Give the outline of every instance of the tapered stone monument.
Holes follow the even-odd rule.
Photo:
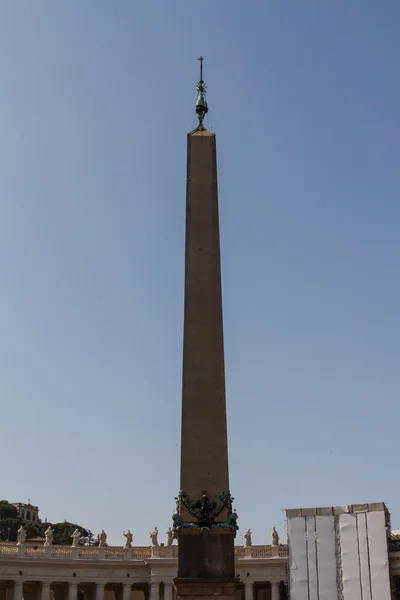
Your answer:
[[[176,595],[183,598],[208,597],[233,598],[238,586],[234,565],[234,542],[237,516],[233,508],[229,485],[225,385],[221,277],[216,153],[216,136],[205,128],[203,122],[208,109],[201,57],[200,62],[200,80],[197,85],[198,97],[196,105],[199,126],[188,135],[187,162],[185,277],[181,457],[180,491],[177,499],[177,510],[173,517],[175,534],[178,540],[178,573],[175,583]]]

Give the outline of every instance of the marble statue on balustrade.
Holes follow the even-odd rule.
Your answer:
[[[25,543],[27,537],[27,533],[23,525],[21,525],[17,533],[17,545],[21,545]]]
[[[153,531],[150,534],[150,536],[153,546],[158,546],[158,529],[156,526]]]
[[[248,529],[245,531],[244,538],[244,547],[247,548],[251,547],[252,545],[251,531],[252,530]]]
[[[125,548],[131,548],[132,546],[133,539],[133,535],[130,531],[129,528],[127,532],[124,531],[123,534],[125,536],[126,540],[124,547]]]
[[[52,529],[50,524],[44,533],[45,537],[45,541],[44,546],[48,547],[52,546],[54,533],[54,529]]]
[[[171,527],[170,527],[166,533],[167,537],[167,546],[171,546],[173,545],[174,537],[174,533]]]
[[[272,537],[272,546],[279,546],[279,535],[275,528],[276,527],[273,527],[271,535]]]
[[[100,547],[105,547],[107,542],[107,536],[103,528],[98,535],[99,548]]]
[[[82,537],[81,531],[77,529],[76,528],[71,537],[73,541],[72,543],[72,547],[78,547],[81,539]]]

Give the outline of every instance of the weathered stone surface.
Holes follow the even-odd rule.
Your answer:
[[[175,588],[178,594],[179,598],[185,598],[185,600],[189,600],[193,598],[200,598],[203,600],[213,600],[217,597],[221,600],[232,600],[240,589],[242,587],[239,581],[208,581],[203,579],[187,581],[181,581],[177,578],[175,581]]]
[[[225,387],[220,251],[216,155],[216,136],[205,129],[188,135],[186,227],[184,334],[183,361],[181,468],[181,488],[194,501],[205,491],[211,500],[229,487]],[[194,520],[185,510],[182,515],[184,520]],[[227,512],[223,511],[220,521],[226,520]]]
[[[217,579],[232,580],[235,576],[234,533],[230,530],[217,530],[203,531],[199,529],[193,530],[184,530],[179,534],[178,555],[178,579]]]
[[[186,223],[184,335],[183,360],[181,475],[181,489],[185,494],[185,500],[180,502],[179,514],[186,526],[193,522],[198,527],[178,528],[178,576],[174,581],[177,598],[233,599],[238,590],[239,582],[235,577],[234,531],[226,527],[213,528],[216,523],[226,523],[232,509],[230,500],[217,514],[214,509],[204,511],[204,506],[218,506],[218,497],[229,488],[225,385],[220,251],[216,150],[215,135],[206,130],[192,132],[188,137]],[[199,515],[198,506],[203,507]]]

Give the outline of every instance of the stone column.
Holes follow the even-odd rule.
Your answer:
[[[157,582],[151,582],[150,585],[150,596],[149,600],[159,600],[159,583]]]
[[[164,582],[164,600],[172,600],[172,582]]]
[[[22,600],[23,594],[23,582],[21,581],[15,581],[14,586],[14,593],[13,600]]]
[[[280,583],[278,582],[272,582],[271,585],[271,600],[280,600]]]
[[[104,587],[105,589],[104,583],[97,583],[96,586],[96,600],[104,600]]]
[[[75,581],[73,582],[69,582],[68,596],[68,600],[77,600],[78,586],[78,585]]]
[[[50,582],[42,582],[41,587],[41,600],[50,600]]]
[[[123,586],[123,591],[122,600],[130,600],[131,598],[132,587],[131,583],[124,583]]]
[[[252,600],[254,599],[253,582],[251,581],[245,581],[245,600]]]

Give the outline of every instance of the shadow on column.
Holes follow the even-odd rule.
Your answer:
[[[289,600],[288,590],[287,586],[284,581],[281,581],[280,584],[280,599],[283,600]]]
[[[38,582],[30,582],[28,581],[23,583],[23,600],[40,600],[41,596],[41,584]]]
[[[68,582],[58,582],[56,583],[52,583],[51,586],[51,597],[55,600],[68,600],[68,596],[69,586]]]
[[[1,581],[0,582],[0,600],[13,600],[14,581],[10,580],[3,580]]]
[[[272,584],[269,582],[258,582],[254,584],[254,600],[288,600],[289,597],[285,583],[282,581],[277,584],[274,584],[275,587],[272,591]]]
[[[272,600],[272,594],[271,583],[269,582],[260,582],[254,584],[254,596],[255,600]]]
[[[131,600],[149,600],[149,586],[146,584],[137,584],[132,586],[131,596]]]
[[[78,600],[95,600],[96,589],[96,585],[93,583],[84,583],[82,584],[78,584]]]

